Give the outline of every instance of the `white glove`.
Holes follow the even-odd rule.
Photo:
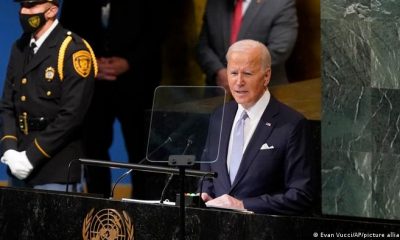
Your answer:
[[[4,155],[1,158],[1,162],[8,165],[9,160],[12,159],[18,158],[20,154],[18,151],[12,149],[8,149],[10,150],[5,151]]]
[[[28,159],[25,151],[21,152],[18,152],[14,150],[7,150],[1,160],[5,162],[9,167],[12,174],[16,177],[21,180],[25,179],[30,174],[33,169],[32,165]]]
[[[4,155],[4,153],[0,160],[1,162],[7,165],[7,161]]]

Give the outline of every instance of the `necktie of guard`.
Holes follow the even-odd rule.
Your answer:
[[[28,62],[32,59],[35,53],[34,50],[35,49],[37,45],[33,42],[32,42],[29,47],[29,51],[28,56],[29,54],[28,58]]]
[[[24,62],[25,64],[23,65],[27,66],[30,61],[33,57],[35,53],[34,50],[37,45],[33,42],[29,45],[29,47],[25,55],[25,62]]]

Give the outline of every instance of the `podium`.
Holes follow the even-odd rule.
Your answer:
[[[2,187],[0,191],[0,239],[11,239],[30,240],[34,239],[47,240],[67,240],[74,239],[93,240],[98,239],[109,240],[140,240],[177,239],[179,230],[179,207],[166,205],[117,201],[81,195],[58,192],[17,189]],[[330,238],[332,239],[356,237],[360,239],[377,238],[384,235],[383,239],[400,238],[400,222],[374,219],[325,216],[314,217],[296,216],[279,216],[260,214],[253,214],[215,209],[186,208],[186,239],[219,239],[248,240],[277,239],[294,240]]]

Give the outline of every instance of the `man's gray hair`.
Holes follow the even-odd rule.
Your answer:
[[[252,50],[258,50],[261,59],[261,63],[264,69],[271,67],[271,57],[268,48],[262,43],[261,42],[249,39],[245,39],[234,43],[230,46],[226,55],[226,59],[228,60],[229,56],[232,52],[246,52]]]

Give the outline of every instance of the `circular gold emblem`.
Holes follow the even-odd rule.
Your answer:
[[[46,67],[45,73],[45,77],[49,82],[52,81],[55,75],[55,69],[52,67],[48,67],[47,69]]]
[[[128,214],[124,211],[122,211],[122,215],[114,209],[103,209],[94,214],[94,209],[91,209],[84,219],[82,230],[83,239],[86,240],[134,240],[134,228],[131,219]]]

